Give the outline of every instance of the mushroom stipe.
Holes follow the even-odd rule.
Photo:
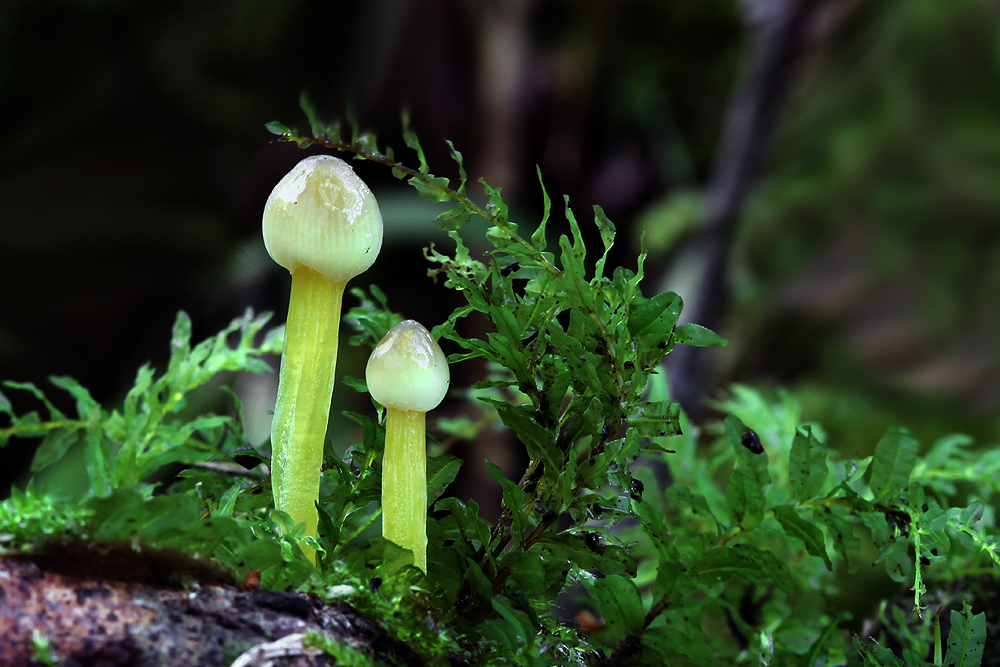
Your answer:
[[[318,520],[317,504],[324,446],[334,384],[343,293],[347,282],[370,267],[382,246],[382,219],[373,193],[343,160],[320,154],[302,160],[275,186],[265,205],[262,228],[265,245],[272,258],[291,273],[292,285],[272,431],[272,487],[276,508],[288,514],[295,528],[302,526],[304,537],[316,537]],[[315,563],[315,550],[302,542],[303,552]]]

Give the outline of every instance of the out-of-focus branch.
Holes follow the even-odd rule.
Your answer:
[[[477,83],[477,100],[482,158],[479,170],[486,181],[503,189],[505,195],[514,194],[518,183],[514,177],[518,160],[518,147],[523,143],[519,99],[522,95],[525,63],[528,56],[527,21],[530,4],[527,0],[492,0],[481,4],[482,18]]]
[[[706,222],[701,231],[681,252],[682,260],[699,265],[699,282],[687,297],[685,319],[713,328],[717,326],[728,302],[729,254],[748,192],[757,175],[761,158],[769,145],[791,81],[791,71],[804,36],[804,26],[818,4],[813,0],[744,0],[744,9],[751,36],[751,64],[746,76],[729,106],[713,172],[704,193]],[[680,346],[666,358],[673,397],[689,412],[696,411],[701,405],[707,386],[704,348]]]

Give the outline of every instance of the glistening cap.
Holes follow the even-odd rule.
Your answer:
[[[375,260],[381,248],[383,228],[381,215],[373,193],[347,163],[333,156],[319,155],[303,159],[275,186],[266,202],[263,217],[263,236],[266,249],[275,262],[292,272],[300,266],[309,267],[333,282],[345,282],[365,271]]]
[[[450,374],[446,358],[438,344],[425,327],[413,320],[406,320],[391,328],[376,347],[369,358],[366,370],[366,380],[371,396],[383,406],[396,409],[426,412],[438,406],[447,392],[450,382]]]

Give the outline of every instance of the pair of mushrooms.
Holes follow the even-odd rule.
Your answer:
[[[266,202],[263,218],[263,240],[272,259],[292,273],[291,290],[271,438],[272,448],[271,478],[276,508],[289,514],[294,525],[304,524],[306,536],[316,537],[318,525],[317,503],[326,431],[333,392],[343,294],[347,281],[371,267],[382,245],[382,218],[372,192],[343,160],[322,154],[301,160],[275,187]],[[374,349],[366,367],[366,380],[371,397],[386,409],[386,433],[382,485],[383,537],[413,552],[414,564],[426,573],[426,468],[425,413],[440,404],[450,383],[447,362],[438,344],[421,324],[408,319],[392,328]],[[315,562],[315,550],[302,546],[308,557]]]

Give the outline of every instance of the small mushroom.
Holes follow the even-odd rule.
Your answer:
[[[426,527],[427,505],[426,470],[426,412],[438,406],[447,391],[450,381],[447,361],[439,345],[425,327],[413,320],[406,320],[393,327],[376,346],[367,363],[366,379],[370,395],[386,409],[385,426],[386,432],[382,471],[382,493],[383,537],[412,552],[415,565],[426,573]]]
[[[273,259],[291,273],[291,291],[271,437],[272,450],[271,475],[276,508],[287,513],[295,525],[304,524],[306,536],[316,536],[318,522],[317,503],[324,445],[333,391],[343,293],[347,281],[371,267],[382,244],[382,217],[372,192],[345,162],[332,156],[318,155],[301,160],[274,188],[267,200],[263,215],[263,236],[266,249]],[[304,549],[312,561],[316,558],[311,549]]]

